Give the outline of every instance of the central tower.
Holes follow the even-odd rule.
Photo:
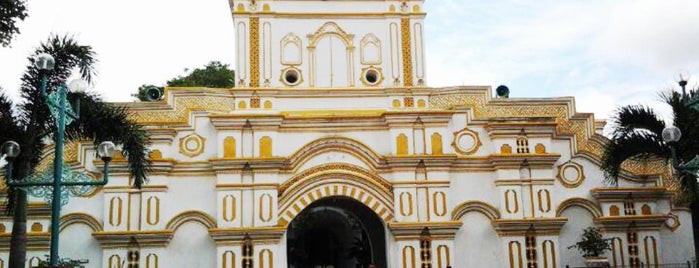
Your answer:
[[[348,1],[334,0],[320,1],[298,0],[230,0],[236,35],[236,80],[238,87],[323,88],[386,87],[404,87],[423,86],[425,82],[423,22],[426,14],[422,10],[423,0],[400,1],[396,0],[360,0]]]

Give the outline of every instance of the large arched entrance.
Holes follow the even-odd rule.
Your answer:
[[[386,267],[386,249],[385,228],[380,218],[370,209],[360,202],[350,198],[341,196],[332,196],[320,199],[310,204],[292,220],[287,229],[287,252],[288,266],[292,268],[315,268],[320,267],[347,268],[368,267],[370,263],[380,267]]]

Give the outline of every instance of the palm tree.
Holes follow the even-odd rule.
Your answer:
[[[667,161],[671,161],[671,154],[670,145],[673,145],[677,152],[677,156],[680,162],[687,162],[696,156],[699,152],[699,112],[687,106],[688,101],[699,95],[698,89],[694,89],[685,94],[672,91],[659,94],[662,100],[671,107],[673,114],[672,120],[674,125],[682,131],[682,137],[676,144],[668,144],[662,140],[662,132],[666,125],[664,121],[650,107],[639,105],[632,105],[619,108],[614,116],[612,134],[610,141],[606,146],[602,159],[601,167],[605,173],[605,180],[612,185],[617,185],[622,163],[627,160],[638,160],[642,161],[660,159]],[[695,175],[685,172],[675,172],[682,192],[680,201],[689,204],[693,220],[694,239],[696,253],[699,246],[699,186]],[[680,83],[683,88],[685,84]]]
[[[41,160],[42,151],[47,145],[47,138],[52,137],[55,123],[41,94],[41,75],[39,70],[34,65],[34,58],[30,57],[26,72],[22,75],[21,101],[14,103],[4,94],[0,94],[0,144],[11,139],[18,142],[22,148],[21,153],[14,161],[15,169],[15,179],[21,179],[33,173]],[[142,127],[128,119],[128,112],[125,108],[104,103],[99,96],[93,93],[68,93],[68,100],[80,99],[80,118],[66,127],[66,139],[71,140],[92,139],[96,145],[105,140],[109,140],[122,145],[123,153],[128,159],[128,163],[135,187],[139,187],[147,180],[146,176],[150,168],[150,163],[147,158],[149,137]],[[55,58],[55,70],[42,74],[47,76],[48,91],[54,90],[64,83],[74,70],[78,71],[81,77],[88,82],[92,81],[95,75],[95,54],[90,46],[79,45],[73,37],[52,35],[36,49],[35,54],[48,53]],[[9,268],[24,267],[26,259],[26,214],[27,198],[26,193],[20,190],[8,189],[7,213],[13,215],[13,226],[10,251]]]

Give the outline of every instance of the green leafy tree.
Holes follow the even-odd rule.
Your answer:
[[[601,166],[605,173],[605,180],[612,185],[617,185],[622,165],[626,160],[649,161],[660,159],[667,161],[671,160],[671,151],[669,145],[662,140],[662,131],[666,126],[665,122],[658,116],[652,108],[639,105],[630,105],[618,109],[613,119],[612,135],[610,141],[606,146],[602,159]],[[662,100],[672,108],[673,118],[672,116],[673,125],[679,128],[682,133],[682,138],[674,145],[677,151],[677,156],[681,162],[687,162],[699,154],[699,112],[684,105],[698,93],[696,89],[689,91],[686,96],[676,92],[661,93]],[[692,213],[695,245],[695,253],[699,242],[699,194],[697,182],[697,178],[691,174],[681,172],[677,172],[679,187],[683,194],[681,202],[689,204]]]
[[[22,21],[27,17],[27,12],[26,8],[25,1],[21,0],[0,0],[0,46],[6,47],[10,45],[13,36],[20,33],[19,29],[16,25],[18,19]]]
[[[167,86],[174,87],[195,87],[199,86],[203,87],[222,88],[227,88],[234,87],[234,71],[230,70],[228,64],[223,64],[218,61],[213,61],[205,65],[203,69],[197,68],[193,70],[185,76],[179,76],[168,81],[167,82]],[[187,72],[186,68],[184,72]]]
[[[611,249],[610,240],[608,239],[604,239],[599,229],[595,227],[587,227],[581,236],[581,240],[577,242],[573,245],[569,246],[568,249],[576,248],[585,257],[597,257],[601,255],[606,251]]]
[[[230,69],[228,64],[223,64],[218,61],[212,61],[200,69],[200,68],[195,69],[190,72],[187,68],[185,71],[186,75],[173,78],[167,82],[167,86],[172,87],[200,87],[223,88],[229,88],[234,87],[235,75],[234,71]],[[164,93],[164,88],[149,84],[144,84],[138,88],[138,92],[131,95],[131,96],[141,101],[150,101],[148,94],[149,90],[154,88],[160,91],[161,97]]]
[[[42,152],[47,145],[47,140],[52,137],[56,122],[51,117],[46,103],[41,94],[39,70],[33,65],[34,59],[30,57],[28,66],[22,78],[21,93],[21,100],[14,104],[5,94],[0,94],[0,144],[10,140],[18,142],[21,147],[21,153],[14,161],[15,179],[22,179],[33,173],[41,160]],[[110,140],[117,144],[121,144],[124,156],[128,158],[128,165],[136,187],[140,187],[147,179],[150,163],[147,158],[149,139],[146,131],[139,125],[128,119],[128,111],[123,107],[105,103],[94,93],[69,93],[68,98],[71,103],[76,99],[80,99],[80,118],[66,127],[66,137],[68,141],[88,138],[94,140],[95,146],[103,141]],[[88,82],[92,80],[95,74],[95,54],[90,46],[80,45],[73,37],[52,35],[36,49],[35,54],[48,53],[55,58],[55,69],[47,73],[49,91],[57,89],[75,70]],[[13,224],[10,251],[9,268],[25,268],[27,239],[26,235],[27,197],[25,191],[10,189],[8,193],[7,212],[13,215]]]

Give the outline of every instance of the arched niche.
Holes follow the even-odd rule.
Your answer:
[[[366,65],[379,65],[382,63],[381,42],[375,35],[370,33],[364,36],[360,42],[360,58],[361,64]]]
[[[318,30],[313,33],[308,35],[309,42],[308,49],[310,66],[309,83],[310,87],[354,87],[354,52],[355,48],[353,42],[354,35],[347,33],[334,22],[325,22]],[[327,74],[324,72],[328,72],[328,80],[320,80]],[[346,77],[346,79],[341,78]]]

